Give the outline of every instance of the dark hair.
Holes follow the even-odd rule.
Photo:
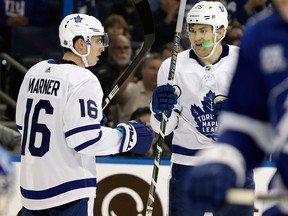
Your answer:
[[[84,40],[83,36],[82,36],[78,35],[80,36],[75,36],[73,39],[73,47],[74,45],[79,38],[83,38]],[[67,51],[71,51],[71,49],[63,47],[64,51],[65,54]]]
[[[161,56],[162,56],[164,51],[167,50],[169,50],[172,54],[174,47],[174,43],[172,42],[168,42],[161,46],[160,51]],[[180,44],[178,46],[178,51],[181,52],[179,51],[184,50],[183,46]]]
[[[165,49],[166,51],[166,49],[172,52],[173,50],[173,46],[174,46],[173,42],[169,42],[163,45],[162,46],[160,50],[161,54]]]
[[[128,39],[131,39],[131,34],[130,36],[129,28],[128,24],[123,17],[123,16],[116,14],[112,14],[108,16],[105,20],[103,24],[103,26],[106,32],[108,30],[106,29],[112,26],[116,24],[114,23],[117,23],[122,27],[124,31],[124,35],[127,36]]]
[[[141,61],[139,65],[136,69],[135,76],[139,79],[137,80],[141,80],[142,78],[142,72],[141,72],[142,70],[147,64],[150,60],[156,60],[158,59],[163,61],[163,59],[161,55],[159,54],[161,53],[153,52],[155,53],[151,53],[145,56]]]
[[[142,116],[147,114],[151,114],[150,108],[148,107],[141,107],[137,109],[131,114],[131,118],[129,119],[133,120],[138,119]]]
[[[145,56],[143,60],[141,62],[140,68],[141,66],[141,68],[145,66],[146,65],[148,61],[156,59],[163,60],[161,55],[159,54],[161,53],[156,53],[157,52],[153,53],[148,54],[150,55]]]

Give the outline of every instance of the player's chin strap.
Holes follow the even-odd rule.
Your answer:
[[[223,40],[226,34],[226,28],[225,31],[223,35],[217,43],[216,39],[218,32],[218,30],[215,31],[214,36],[213,43],[206,42],[202,43],[203,48],[204,47],[208,47],[213,46],[213,48],[210,53],[210,54],[204,57],[198,55],[193,48],[193,46],[191,46],[194,51],[194,52],[199,58],[206,59],[212,56],[216,48],[216,47],[218,44],[219,43]]]
[[[71,47],[71,49],[73,52],[75,54],[81,57],[82,61],[84,64],[85,68],[88,67],[89,67],[88,60],[87,62],[87,57],[90,53],[91,47],[91,45],[86,43],[87,49],[87,53],[83,55],[82,55],[75,50],[74,47]]]

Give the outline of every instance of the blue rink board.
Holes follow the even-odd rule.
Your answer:
[[[124,164],[134,164],[149,165],[153,165],[154,163],[154,158],[133,158],[117,157],[99,156],[97,157],[96,158],[96,162],[99,163],[105,163]],[[164,158],[160,160],[160,165],[170,165],[170,159]],[[18,155],[12,155],[12,160],[15,162],[20,162],[20,156]]]
[[[97,156],[96,161],[98,163],[104,163],[123,164],[132,164],[149,165],[153,165],[154,163],[154,158],[134,158],[116,157],[100,156],[102,157]],[[276,167],[275,162],[271,161],[263,161],[260,167]],[[169,166],[171,163],[170,164],[170,159],[164,158],[160,160],[160,165],[165,165]],[[12,155],[12,160],[16,162],[20,162],[20,156],[18,155]]]

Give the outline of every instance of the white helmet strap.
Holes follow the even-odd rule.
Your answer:
[[[90,53],[91,47],[91,45],[86,43],[87,49],[87,53],[83,55],[82,55],[78,52],[76,51],[74,47],[71,47],[71,49],[75,55],[76,54],[78,56],[80,56],[85,67],[89,67],[89,63],[88,62],[87,57]]]
[[[216,39],[218,32],[219,34],[218,30],[212,30],[215,32],[214,35],[213,43],[213,47],[211,51],[208,56],[203,57],[199,56],[194,50],[195,53],[199,58],[206,59],[212,56],[215,51],[216,47],[218,44],[219,43],[224,39],[226,32],[226,28],[225,31],[221,38],[217,41],[219,42],[215,41],[218,39]],[[193,50],[193,47],[192,48]]]
[[[85,68],[90,66],[89,65],[89,64],[86,56],[81,56],[82,60],[82,61],[84,64]]]

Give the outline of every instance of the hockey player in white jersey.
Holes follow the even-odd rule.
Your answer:
[[[288,71],[288,0],[272,0],[276,10],[260,19],[257,23],[246,29],[241,43],[238,63],[228,96],[227,105],[222,111],[220,120],[221,126],[217,148],[199,153],[205,158],[198,167],[192,170],[187,180],[189,187],[188,193],[189,203],[197,203],[197,209],[208,207],[218,209],[225,203],[226,192],[231,188],[243,186],[244,173],[258,166],[266,154],[273,154],[277,169],[275,177],[272,181],[270,193],[276,196],[280,194],[287,197],[288,193],[288,128],[288,118],[287,105],[288,87],[287,83]],[[265,201],[263,216],[288,216],[288,208],[287,201],[277,202],[276,198],[273,202]]]
[[[89,216],[93,215],[93,205],[96,194],[97,176],[96,178],[95,156],[108,155],[128,151],[143,154],[149,150],[153,139],[153,131],[140,121],[132,121],[120,124],[114,129],[102,126],[101,121],[103,117],[102,106],[103,92],[98,80],[86,67],[95,65],[108,43],[107,36],[101,23],[94,17],[83,14],[71,14],[64,18],[59,27],[60,44],[64,49],[63,59],[53,59],[41,61],[32,67],[25,76],[18,95],[16,113],[16,121],[17,127],[22,135],[21,166],[20,183],[23,207],[21,215],[56,215],[69,216],[73,215]]]
[[[181,94],[173,108],[175,102],[177,97],[174,93],[174,87],[167,83],[169,69],[171,58],[164,61],[159,70],[157,84],[159,85],[153,94],[151,108],[154,114],[151,118],[151,124],[153,129],[158,133],[160,128],[161,114],[162,110],[168,110],[169,116],[166,128],[166,135],[174,132],[172,143],[172,156],[171,160],[172,164],[171,177],[169,183],[169,216],[203,216],[206,209],[202,209],[202,212],[189,211],[189,207],[185,203],[183,184],[185,179],[190,170],[198,165],[200,158],[195,156],[198,150],[210,148],[214,146],[217,131],[219,127],[214,111],[214,99],[220,96],[225,98],[235,69],[239,47],[221,44],[222,39],[225,37],[226,30],[228,26],[228,16],[225,7],[219,2],[200,1],[187,13],[187,26],[192,49],[184,51],[178,54],[175,72],[174,82],[181,90]],[[248,207],[235,210],[226,214],[214,214],[217,215],[244,215],[248,216],[253,215],[253,206]],[[254,188],[254,182],[251,175],[245,186]]]

